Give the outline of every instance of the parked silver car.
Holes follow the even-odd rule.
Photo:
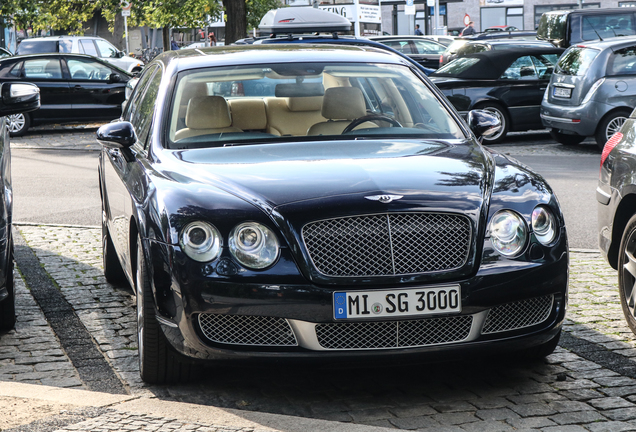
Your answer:
[[[544,95],[541,107],[542,124],[551,130],[551,134],[556,141],[566,145],[578,144],[589,136],[594,136],[598,145],[601,150],[609,138],[619,130],[636,105],[636,37],[630,36],[585,43],[572,46],[561,56]]]

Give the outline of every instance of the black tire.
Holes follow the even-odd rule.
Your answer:
[[[123,285],[127,283],[127,280],[124,271],[118,258],[110,235],[106,223],[106,217],[103,211],[102,220],[102,238],[103,260],[104,276],[108,282],[114,285]]]
[[[501,105],[493,103],[484,103],[475,108],[487,111],[499,118],[501,122],[501,129],[495,134],[490,137],[483,137],[483,143],[486,145],[492,144],[496,144],[502,142],[506,137],[510,127],[510,121],[507,112]]]
[[[190,379],[194,370],[193,365],[189,363],[180,355],[171,348],[165,338],[156,317],[156,308],[147,274],[147,268],[140,237],[137,241],[137,259],[135,283],[136,287],[137,309],[137,327],[139,362],[140,375],[144,382],[152,384],[162,384],[184,382]]]
[[[619,109],[608,114],[598,124],[595,137],[598,148],[602,151],[607,141],[612,135],[620,130],[625,121],[629,118],[631,111],[626,109]]]
[[[0,304],[0,330],[4,331],[14,329],[16,321],[15,306],[15,290],[13,270],[14,270],[13,249],[13,244],[11,240],[9,242],[9,257],[6,272],[6,286],[8,293],[8,297],[3,300]]]
[[[9,115],[6,120],[7,124],[7,128],[11,137],[23,136],[27,131],[31,124],[31,120],[29,114],[25,113],[21,113],[19,114]]]
[[[552,128],[549,133],[552,138],[557,142],[563,145],[569,146],[573,145],[577,145],[584,141],[586,137],[578,135],[571,135],[560,133]]]
[[[618,279],[619,295],[624,315],[630,329],[636,334],[636,290],[634,286],[636,282],[636,214],[629,220],[623,232],[619,250],[618,273]]]

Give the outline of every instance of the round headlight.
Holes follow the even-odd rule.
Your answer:
[[[491,237],[491,241],[495,249],[501,254],[507,257],[512,257],[518,254],[523,248],[526,242],[527,236],[527,229],[526,224],[521,216],[511,211],[503,210],[496,213],[491,220],[489,229]]]
[[[555,239],[557,231],[555,217],[549,209],[543,206],[538,206],[533,210],[532,217],[532,228],[536,238],[541,243],[545,245],[549,244]]]
[[[278,240],[272,231],[264,225],[254,222],[246,222],[235,227],[230,234],[229,241],[229,248],[232,254],[240,263],[246,267],[254,269],[262,269],[267,267],[274,263],[278,256],[279,248]]]
[[[221,248],[221,237],[217,229],[213,226],[205,222],[198,221],[187,224],[182,231],[180,238],[180,246],[187,256],[198,262],[207,262],[213,260],[219,255]]]

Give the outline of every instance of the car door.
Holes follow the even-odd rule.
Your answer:
[[[34,111],[30,114],[33,118],[52,119],[69,119],[73,117],[68,79],[62,69],[62,65],[59,56],[46,56],[26,59],[20,64],[15,66],[17,69],[13,71],[18,76],[20,81],[30,82],[38,86],[40,90],[40,96],[41,106],[39,110]]]
[[[492,94],[506,106],[509,113],[512,126],[511,130],[526,130],[536,128],[541,130],[542,126],[540,115],[540,106],[551,72],[547,73],[548,69],[544,63],[546,59],[542,56],[525,55],[518,58],[505,70],[499,80],[499,86],[493,89]],[[538,72],[535,61],[545,66]]]
[[[113,243],[120,259],[128,269],[130,264],[127,259],[135,254],[130,254],[128,248],[129,223],[132,212],[131,196],[134,195],[134,191],[129,191],[128,187],[133,176],[139,176],[138,158],[127,158],[125,153],[130,150],[109,149],[103,148],[101,158],[104,187],[104,191],[105,215]],[[134,90],[122,116],[122,120],[128,121],[134,126],[138,139],[135,149],[137,154],[145,152],[154,110],[154,105],[161,78],[161,74],[158,66],[153,66],[144,72]]]
[[[121,105],[125,98],[125,87],[128,77],[100,61],[84,57],[65,57],[70,77],[70,86],[73,97],[72,110],[76,120],[111,120],[121,115]]]

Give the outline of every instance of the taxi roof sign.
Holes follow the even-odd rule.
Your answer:
[[[268,11],[262,19],[259,26],[259,32],[264,33],[279,34],[300,33],[323,32],[345,32],[351,30],[351,22],[346,18],[336,14],[311,7],[288,7]]]

